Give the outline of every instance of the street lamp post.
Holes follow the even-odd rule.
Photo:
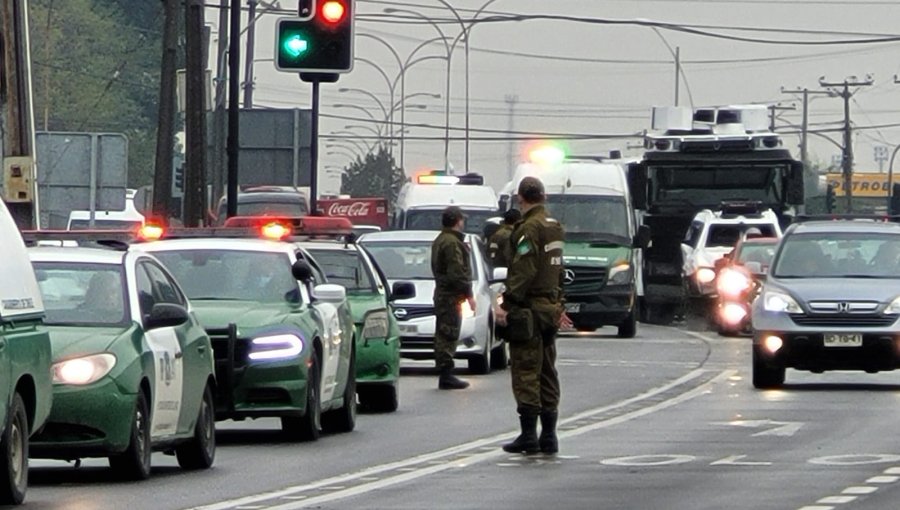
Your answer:
[[[383,68],[373,61],[362,57],[356,57],[355,60],[366,64],[376,69],[376,70],[383,78],[387,84],[390,96],[390,101],[393,105],[395,94],[395,83],[393,83]],[[393,115],[388,112],[386,113],[385,122],[388,123],[388,136],[391,140],[393,129]],[[373,94],[369,93],[371,97],[375,97]],[[376,99],[381,105],[381,102]]]
[[[900,148],[900,143],[894,149],[891,156],[889,165],[888,174],[888,191],[887,193],[888,197],[887,208],[888,214],[893,214],[896,212],[891,210],[891,205],[893,194],[893,167],[895,159]]]
[[[346,108],[355,109],[360,111],[366,114],[375,123],[379,126],[379,137],[383,136],[383,132],[381,131],[381,127],[385,122],[385,121],[377,119],[367,108],[357,105],[341,103],[337,103],[332,105],[333,108]]]

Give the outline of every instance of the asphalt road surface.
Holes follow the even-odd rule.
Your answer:
[[[819,375],[790,371],[784,390],[756,391],[749,382],[749,340],[643,325],[637,339],[616,339],[610,327],[591,335],[561,336],[559,366],[563,384],[559,456],[524,456],[504,454],[499,445],[515,436],[518,427],[507,371],[468,377],[473,386],[462,392],[437,391],[436,373],[424,362],[406,362],[401,383],[401,409],[393,414],[360,415],[354,433],[324,436],[316,443],[290,443],[280,437],[278,420],[223,422],[218,427],[219,448],[213,470],[183,473],[171,457],[155,453],[153,478],[139,483],[115,482],[104,460],[87,460],[77,469],[63,462],[33,461],[27,504],[28,509],[243,509],[481,509],[568,508],[666,510],[689,509],[890,509],[900,507],[900,373],[873,374],[836,372]]]

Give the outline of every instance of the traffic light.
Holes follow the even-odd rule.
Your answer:
[[[281,71],[313,73],[346,73],[352,70],[354,57],[354,0],[305,0],[301,5],[301,13],[308,13],[302,18],[282,18],[277,21],[276,58],[276,68]]]
[[[172,196],[177,196],[177,192],[184,193],[184,165],[182,164],[173,167],[173,191],[177,191]]]
[[[834,186],[833,184],[828,184],[826,191],[826,212],[831,214],[834,210],[835,206],[835,202],[836,196]]]

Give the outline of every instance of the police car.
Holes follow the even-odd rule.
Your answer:
[[[290,227],[275,222],[262,225],[258,231],[267,238],[234,238],[248,236],[246,229],[200,229],[192,231],[160,233],[162,240],[133,245],[130,249],[155,254],[176,277],[193,303],[196,314],[212,339],[219,385],[216,413],[217,420],[267,417],[280,417],[283,431],[293,439],[316,440],[323,429],[332,432],[352,431],[355,427],[356,409],[354,329],[344,287],[327,283],[319,270],[311,267],[311,257],[291,243],[280,241],[290,233]]]
[[[683,261],[682,275],[686,293],[689,298],[714,298],[716,291],[716,262],[730,252],[748,229],[754,228],[759,230],[761,237],[781,238],[782,232],[777,216],[771,209],[760,210],[758,203],[725,202],[718,211],[706,209],[696,214],[681,246]]]
[[[435,284],[431,268],[431,245],[440,232],[432,231],[395,231],[362,235],[358,242],[373,258],[392,286],[396,287],[404,283],[412,283],[415,288],[415,298],[395,300],[393,312],[398,322],[401,336],[401,356],[413,359],[433,359],[436,322],[433,299]],[[489,373],[493,369],[502,369],[507,366],[508,358],[505,344],[495,333],[492,305],[498,296],[491,288],[488,265],[484,245],[475,235],[466,234],[465,242],[470,251],[470,262],[473,294],[477,307],[473,311],[466,302],[461,303],[462,322],[456,358],[467,359],[470,371],[479,374]]]
[[[27,492],[29,437],[43,426],[50,412],[52,397],[50,370],[51,349],[49,335],[41,325],[44,314],[44,305],[24,246],[18,230],[4,203],[0,201],[0,271],[0,373],[0,494],[0,504],[20,504],[24,499]]]
[[[356,334],[356,383],[360,403],[365,409],[377,412],[394,412],[399,406],[400,358],[400,341],[397,320],[392,312],[390,302],[397,299],[411,299],[416,291],[411,285],[404,289],[404,293],[390,292],[387,280],[365,251],[351,242],[315,241],[305,241],[297,244],[309,251],[325,272],[328,280],[345,286],[351,307]]]
[[[175,280],[156,258],[146,254],[84,247],[38,247],[28,249],[46,307],[46,325],[51,334],[54,407],[46,424],[34,440],[30,456],[38,458],[75,459],[86,457],[107,457],[114,471],[130,479],[144,479],[150,476],[152,450],[173,451],[183,469],[209,469],[215,458],[214,394],[216,390],[211,342],[191,311],[191,305]],[[54,234],[47,232],[26,234],[26,239]]]

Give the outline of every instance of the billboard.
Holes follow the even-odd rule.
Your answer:
[[[852,176],[852,187],[851,189],[853,197],[887,197],[889,193],[888,188],[888,174],[884,173],[854,173]],[[827,183],[834,188],[836,196],[845,196],[844,185],[844,176],[840,173],[827,173]],[[895,176],[893,182],[900,183],[900,176]]]

